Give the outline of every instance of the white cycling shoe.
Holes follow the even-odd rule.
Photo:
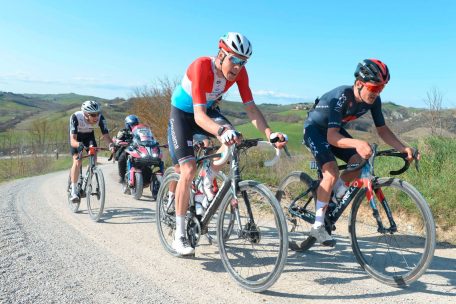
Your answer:
[[[79,196],[76,194],[72,193],[70,199],[72,202],[76,202],[80,200]]]
[[[184,256],[189,255],[193,255],[195,251],[193,247],[192,248],[188,240],[183,236],[182,236],[177,239],[174,239],[172,245],[173,249],[180,255]]]
[[[317,242],[323,245],[324,246],[334,247],[336,243],[336,240],[330,235],[329,235],[324,226],[321,226],[317,228],[312,227],[309,234],[310,236],[315,238]]]

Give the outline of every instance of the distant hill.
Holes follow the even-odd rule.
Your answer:
[[[109,100],[92,96],[85,96],[72,93],[66,94],[17,94],[9,92],[0,92],[0,132],[13,128],[19,128],[26,129],[28,124],[36,118],[50,117],[57,120],[67,120],[71,112],[78,110],[82,102],[89,99],[98,101],[102,105],[104,114],[108,120],[108,124],[113,127],[120,127],[124,118],[128,113],[130,105],[128,100],[120,99]],[[403,134],[405,140],[412,140],[431,133],[429,110],[401,106],[391,102],[386,102],[381,105],[388,125],[399,135]],[[280,125],[288,126],[294,130],[301,129],[304,120],[307,116],[307,112],[311,107],[313,103],[301,103],[289,105],[263,104],[258,106],[269,122],[274,122]],[[244,107],[240,102],[223,101],[221,106],[223,114],[236,126],[248,123],[249,119],[245,112]],[[456,137],[456,109],[444,110],[440,113],[441,121],[439,133],[444,136]],[[372,134],[373,124],[370,113],[349,124],[349,129]]]
[[[91,96],[80,95],[72,93],[66,94],[17,94],[10,92],[0,92],[0,132],[13,128],[17,125],[26,123],[29,120],[46,116],[55,115],[64,117],[67,111],[76,111],[85,100],[97,100],[102,106],[106,106],[114,111],[123,112],[126,110],[126,106],[122,106],[126,101],[122,99],[108,100],[102,98]],[[105,112],[110,112],[110,109]]]

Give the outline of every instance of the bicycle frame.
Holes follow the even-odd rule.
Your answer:
[[[239,193],[239,184],[241,180],[241,174],[239,166],[239,150],[244,147],[249,148],[255,146],[254,142],[259,140],[245,140],[241,145],[237,146],[230,151],[231,163],[230,172],[224,181],[222,186],[216,194],[212,202],[200,220],[201,230],[203,234],[207,232],[208,225],[211,219],[218,209],[228,192],[231,191],[234,199],[231,203],[234,210],[237,210],[237,202],[236,198]],[[254,220],[252,211],[248,197],[242,193],[244,199],[249,217],[249,223],[254,224]],[[222,153],[215,153],[217,154],[205,155],[197,159],[197,164],[202,164],[204,160],[221,157]],[[240,215],[238,211],[235,211],[236,220],[240,229],[238,230],[242,232],[242,227]]]
[[[374,173],[374,160],[376,156],[384,155],[399,156],[399,154],[391,154],[392,150],[382,151],[377,155],[377,146],[373,144],[373,153],[362,169],[361,177],[357,178],[351,182],[346,192],[339,203],[330,202],[326,214],[326,216],[332,228],[337,221],[348,206],[362,188],[366,188],[366,198],[372,210],[378,226],[378,232],[383,233],[393,233],[397,231],[397,227],[390,208],[386,199],[381,189],[373,189],[373,185],[377,178]],[[311,224],[315,223],[315,214],[308,212],[302,213],[293,208],[298,200],[305,196],[311,191],[315,190],[319,187],[320,181],[322,177],[321,168],[317,168],[319,180],[314,180],[314,181],[310,188],[305,191],[292,201],[288,209],[291,214],[298,217]],[[391,228],[385,228],[380,217],[375,198],[376,196],[385,211]],[[402,170],[390,172],[395,175]],[[343,166],[339,166],[339,169],[347,168],[344,164]],[[311,200],[307,202],[306,207],[311,201]]]

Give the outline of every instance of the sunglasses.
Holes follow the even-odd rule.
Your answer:
[[[244,66],[247,62],[247,60],[241,59],[233,55],[231,55],[229,59],[231,62],[232,63],[236,65]]]
[[[232,64],[236,65],[243,66],[247,63],[247,59],[242,59],[230,53],[229,53],[223,49],[222,50],[225,54],[225,55],[229,56],[229,59]]]
[[[93,117],[98,117],[99,115],[99,113],[87,113],[88,116]]]
[[[384,89],[385,85],[377,85],[369,83],[363,83],[363,84],[369,92],[374,93],[379,93]]]

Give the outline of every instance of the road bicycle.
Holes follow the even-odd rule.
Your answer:
[[[83,151],[79,151],[77,159],[89,158],[89,163],[84,176],[81,164],[79,175],[77,186],[78,186],[78,193],[79,199],[74,201],[71,200],[71,177],[68,178],[67,196],[69,208],[72,212],[77,213],[79,209],[81,199],[86,197],[88,213],[93,221],[98,222],[100,219],[103,213],[105,201],[105,183],[103,173],[101,169],[96,166],[96,157],[97,151],[105,151],[110,149],[96,147],[91,144],[84,149],[88,152],[86,156],[83,156]]]
[[[346,169],[350,171],[362,169],[361,177],[352,181],[345,194],[340,201],[329,203],[325,219],[325,228],[330,234],[336,229],[335,225],[348,205],[353,202],[350,215],[348,219],[348,228],[352,249],[357,261],[368,274],[375,279],[388,285],[399,287],[407,286],[418,279],[427,269],[432,259],[435,247],[436,237],[435,225],[432,213],[425,199],[411,184],[397,178],[389,177],[377,177],[374,172],[374,158],[381,156],[398,157],[404,160],[404,166],[396,171],[390,171],[390,175],[397,175],[406,171],[410,164],[406,159],[407,155],[394,150],[377,151],[377,145],[372,145],[373,153],[369,159]],[[281,181],[276,196],[282,207],[286,217],[288,225],[290,249],[296,251],[305,251],[312,247],[316,240],[308,234],[315,219],[316,190],[322,177],[321,169],[312,161],[313,169],[317,169],[319,179],[315,180],[303,172],[292,172]],[[414,151],[415,163],[418,171],[417,149]],[[338,169],[345,169],[348,165],[342,165]]]
[[[209,225],[214,214],[218,215],[216,227],[217,242],[223,265],[233,279],[243,287],[251,291],[258,292],[264,291],[275,283],[283,270],[287,257],[288,246],[286,221],[280,206],[273,194],[267,187],[256,181],[241,179],[240,158],[240,153],[263,142],[259,139],[246,139],[240,144],[231,146],[223,153],[217,153],[198,157],[196,161],[199,169],[205,161],[220,157],[214,164],[222,164],[230,158],[230,173],[223,176],[223,181],[211,203],[202,215],[197,214],[195,208],[195,190],[191,190],[189,211],[186,216],[187,236],[193,248],[198,245],[201,236],[207,234]],[[167,252],[174,256],[179,256],[172,247],[172,243],[176,229],[174,209],[174,198],[169,199],[169,186],[179,180],[179,174],[168,171],[165,176],[158,195],[156,215],[156,222],[161,243]],[[281,153],[277,149],[276,157],[267,164],[274,164]],[[194,182],[198,183],[198,176]]]

